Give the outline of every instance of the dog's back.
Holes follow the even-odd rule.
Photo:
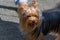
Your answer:
[[[44,30],[46,30],[42,32],[46,33],[54,30],[58,32],[59,32],[60,28],[59,25],[60,27],[60,9],[53,9],[45,11],[42,13],[42,15],[43,19],[44,17],[42,25],[43,29]]]
[[[60,39],[60,9],[48,9],[50,10],[46,10],[42,12],[42,22],[41,22],[39,27],[38,28],[39,31],[38,32],[39,35],[41,35],[41,33],[45,36],[49,34],[50,35],[57,38],[55,39],[58,40]],[[39,32],[40,32],[40,33],[39,34]],[[44,39],[44,38],[43,37],[43,39]]]

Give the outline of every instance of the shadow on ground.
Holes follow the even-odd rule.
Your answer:
[[[9,6],[0,5],[0,8],[9,9],[9,10],[13,10],[17,12],[17,7],[13,7]]]
[[[9,22],[7,21],[2,21],[0,18],[0,40],[23,40],[23,38],[20,31],[18,29],[18,23]]]

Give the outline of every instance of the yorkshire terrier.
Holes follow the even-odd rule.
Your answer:
[[[18,8],[19,22],[20,20],[19,24],[19,28],[24,36],[25,39],[28,40],[46,40],[43,38],[47,35],[50,35],[56,37],[56,39],[54,40],[60,40],[60,30],[59,32],[60,28],[60,9],[53,9],[45,11],[42,12],[42,15],[38,9],[37,4],[37,0],[33,0],[32,4],[30,5],[29,6],[27,2],[23,2],[19,3]],[[50,40],[50,39],[49,38],[49,40]]]

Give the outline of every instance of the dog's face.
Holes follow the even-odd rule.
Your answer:
[[[26,9],[27,8],[23,9],[23,11],[20,15],[21,18],[23,23],[25,24],[28,29],[33,29],[31,28],[37,27],[37,26],[39,22],[39,13],[35,8],[31,7],[28,8]]]
[[[33,27],[37,26],[39,22],[39,18],[38,13],[36,10],[37,9],[32,8],[26,11],[29,12],[25,15],[27,16],[26,23],[28,27]]]

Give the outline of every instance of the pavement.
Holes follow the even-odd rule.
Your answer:
[[[23,35],[22,37],[21,33],[18,28],[19,22],[18,13],[16,11],[17,5],[14,4],[14,0],[0,0],[0,40],[24,40]],[[54,8],[59,1],[60,3],[60,0],[38,0],[39,4],[38,3],[39,7],[40,10],[45,10]],[[29,0],[29,4],[31,1],[32,0]]]

